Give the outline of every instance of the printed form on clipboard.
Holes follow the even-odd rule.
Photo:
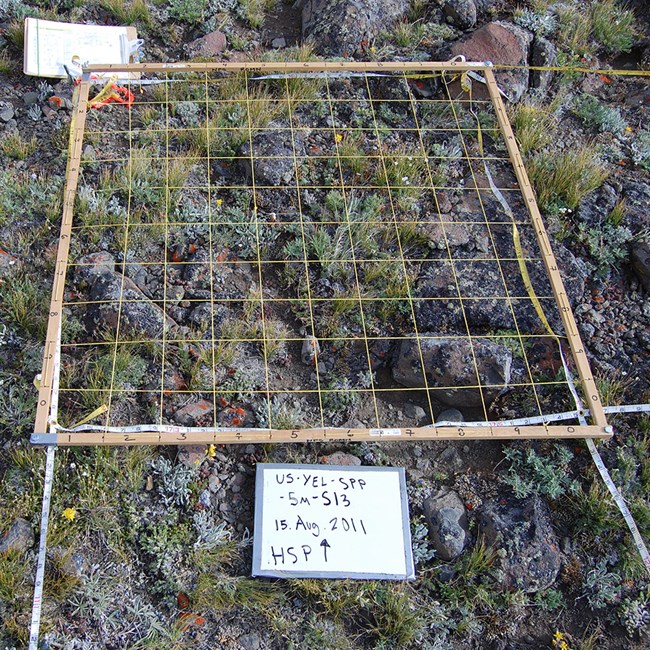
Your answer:
[[[137,39],[136,27],[75,24],[30,18],[26,18],[24,30],[24,61],[23,72],[27,75],[54,78],[67,78],[66,65],[72,76],[80,76],[81,66],[89,64],[120,64],[129,63],[142,41]],[[139,73],[124,73],[124,78],[139,78]],[[109,73],[94,73],[97,77],[110,76]]]

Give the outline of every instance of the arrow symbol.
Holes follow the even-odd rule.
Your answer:
[[[327,561],[327,549],[332,547],[330,547],[330,545],[326,539],[323,539],[319,545],[323,547],[324,553],[324,559],[326,563]]]

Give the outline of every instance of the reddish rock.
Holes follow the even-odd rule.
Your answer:
[[[227,45],[226,35],[219,31],[214,31],[190,43],[187,48],[190,55],[197,57],[215,57],[220,54],[226,49]]]
[[[193,468],[198,467],[207,458],[205,445],[189,445],[179,447],[178,452],[178,459],[180,463],[188,467]]]
[[[324,464],[343,466],[361,466],[361,461],[358,457],[351,454],[339,451],[323,458]]]
[[[203,426],[198,423],[204,423],[209,419],[211,424],[211,417],[214,409],[211,401],[205,400],[201,400],[197,402],[189,404],[176,411],[174,418],[177,422],[183,426]]]
[[[437,196],[438,206],[441,214],[447,214],[451,212],[453,208],[453,206],[447,194],[444,192],[437,191]]]
[[[456,42],[451,49],[452,56],[464,55],[468,61],[490,61],[496,64],[527,66],[532,34],[526,30],[510,23],[499,21],[495,21],[484,26]],[[529,73],[527,69],[496,71],[495,76],[498,84],[512,102],[517,102],[527,90],[529,81]],[[483,84],[473,81],[472,96],[479,99],[487,97],[487,89]],[[452,95],[458,93],[452,87]]]
[[[243,425],[246,419],[246,411],[240,407],[228,407],[219,412],[217,416],[218,426],[235,428]]]

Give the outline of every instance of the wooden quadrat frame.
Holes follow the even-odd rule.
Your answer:
[[[62,221],[32,443],[54,445],[216,444],[272,442],[552,438],[604,438],[611,434],[552,248],[490,63],[368,63],[316,62],[184,63],[88,66],[75,93]],[[200,340],[166,327],[172,305],[169,278],[185,272],[171,241],[180,228],[173,203],[187,191],[189,181],[174,186],[172,177],[180,156],[177,142],[187,138],[204,143],[202,153],[192,152],[193,173],[203,179],[192,191],[204,197],[207,217],[199,226],[205,231],[209,285],[199,299],[186,299],[186,313],[205,303],[213,314]],[[431,334],[419,316],[427,302],[444,298],[424,295],[412,277],[433,264],[448,265],[455,285],[448,303],[459,308],[459,345],[466,345],[477,379],[468,386],[436,386],[425,363],[426,347],[451,334]],[[112,280],[121,283],[114,338],[90,327],[87,340],[67,332],[66,319],[73,312],[80,322],[108,307],[95,297],[78,298],[73,279],[89,269],[84,255],[94,252],[84,237],[95,229],[95,242],[117,232]],[[479,217],[471,224],[485,232],[486,252],[474,257],[501,273],[502,296],[464,295],[462,276],[476,259],[455,257],[449,242],[454,207],[440,208],[444,195],[473,199]],[[494,387],[479,373],[477,339],[500,337],[518,351],[528,410],[495,412],[486,396]],[[223,297],[212,284],[218,264],[246,265],[255,285],[256,333],[227,340],[215,324],[215,309],[233,310],[246,302],[245,296]],[[391,259],[384,250],[380,261],[402,282],[399,294],[367,293],[360,280],[377,261],[354,239],[363,228],[353,212],[373,190],[380,198],[370,233],[395,232]],[[136,263],[161,277],[162,293],[152,298],[163,321],[159,336],[124,338],[126,303],[145,299],[127,277]],[[289,261],[264,255],[263,235],[271,222],[301,255],[290,262],[305,278],[303,294],[280,298],[266,286]],[[103,223],[78,223],[81,188],[103,166],[114,183],[129,181],[100,200],[114,210]],[[163,360],[158,384],[130,384],[116,378],[127,348],[156,347]],[[141,79],[128,81],[134,103],[95,111],[90,93],[96,73]],[[284,164],[293,166],[282,189],[263,184],[259,163],[278,154],[260,151],[259,133],[283,132]],[[201,349],[208,378],[201,389],[181,381],[169,388],[164,366],[186,350]],[[407,336],[421,369],[422,386],[398,385],[377,356],[394,355]],[[467,316],[471,302],[492,299],[512,314],[513,325],[507,333],[478,331]],[[234,386],[218,368],[216,349],[230,346],[244,366],[254,355],[263,379],[244,388]],[[337,346],[357,350],[363,381],[333,380],[318,355]],[[143,224],[148,212],[139,208],[132,188],[147,165],[160,171],[157,222]],[[435,422],[444,396],[463,389],[476,398],[476,422]],[[289,350],[311,349],[311,375],[297,372],[294,386],[274,358],[270,340]],[[248,257],[213,256],[213,232],[249,227]],[[342,298],[321,297],[315,279],[319,268],[336,263],[348,270],[349,292]],[[327,305],[354,310],[356,331],[323,329],[318,316]],[[313,253],[306,236],[321,229],[324,239],[344,236],[346,254],[328,260]],[[281,191],[293,207],[290,221],[265,209],[259,197]],[[68,366],[81,360],[106,382],[92,387],[65,376]],[[138,260],[135,240],[155,232],[162,251],[160,260]],[[214,150],[214,137],[237,129],[243,140],[229,160]],[[464,179],[456,184],[437,170],[432,150],[465,168]],[[334,192],[340,206],[336,224],[314,218],[314,207]],[[543,340],[551,347],[556,376],[540,380],[537,346]],[[229,222],[222,203],[237,195],[247,199],[246,222]],[[174,419],[173,412],[200,402],[208,413],[200,426]],[[273,409],[288,409],[300,401],[312,415],[288,428]],[[303,313],[305,327],[274,329],[269,315]],[[377,336],[376,312],[403,320],[405,329]],[[422,406],[420,422],[402,426],[400,405],[412,399]],[[364,420],[346,420],[336,409],[352,402],[368,404]],[[441,233],[439,249],[423,253],[421,227]],[[213,93],[216,84],[230,82],[242,92],[238,99]],[[87,140],[108,143],[93,160],[83,155]],[[576,422],[582,398],[587,404],[591,425]],[[532,268],[544,275],[548,293],[534,287]],[[525,303],[537,325],[525,325],[518,306]],[[259,113],[277,109],[285,118],[281,125]],[[175,89],[184,83],[193,89],[187,100],[179,100]],[[316,80],[317,94],[301,98],[307,80]],[[124,404],[148,403],[129,420]],[[147,158],[146,139],[158,142],[158,156]],[[375,143],[372,149],[344,149],[351,141]],[[375,169],[361,182],[353,172],[368,165]],[[100,189],[85,189],[84,201],[99,200]],[[402,163],[418,175],[417,183],[404,172],[394,175]],[[428,202],[428,213],[411,210],[416,201]],[[497,240],[509,244],[507,257],[498,253]],[[243,408],[241,393],[246,393],[256,408]],[[508,276],[517,273],[520,290],[514,291]],[[231,171],[238,168],[244,180],[239,186]],[[314,146],[297,145],[314,135]],[[318,176],[321,163],[330,175]],[[141,156],[139,172],[132,159]]]

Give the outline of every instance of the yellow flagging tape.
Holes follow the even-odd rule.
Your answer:
[[[522,69],[540,71],[573,72],[600,74],[619,76],[650,76],[650,70],[635,70],[613,69],[589,68],[585,67],[547,66],[510,65],[502,64],[492,64],[493,69]]]
[[[565,72],[575,72],[583,74],[596,74],[608,76],[631,76],[646,77],[650,76],[650,70],[635,70],[613,69],[561,66],[538,66],[518,65],[492,64],[491,67],[495,70],[519,70],[542,71]],[[409,79],[427,79],[442,76],[440,72],[430,73],[413,72],[404,75]],[[453,81],[460,77],[467,77],[469,73],[465,72],[454,75],[451,79]],[[462,87],[465,92],[469,92],[466,88]]]
[[[89,422],[96,417],[108,411],[108,407],[105,403],[93,411],[87,416],[72,426],[73,429],[77,427],[81,426]]]
[[[513,214],[507,202],[500,191],[495,185],[484,156],[483,142],[481,126],[478,116],[472,111],[477,123],[477,141],[484,168],[491,190],[501,205],[507,215],[511,219],[513,230],[513,243],[518,264],[524,285],[527,293],[540,320],[549,334],[553,337],[557,338],[550,325],[544,313],[539,299],[534,290],[526,264],[518,228]]]
[[[513,220],[513,242],[515,249],[518,264],[526,290],[537,314],[540,320],[549,334],[554,337],[557,338],[550,325],[544,313],[540,302],[535,292],[528,272],[523,253],[519,232],[516,224]],[[489,182],[492,184],[492,180],[488,173]]]

